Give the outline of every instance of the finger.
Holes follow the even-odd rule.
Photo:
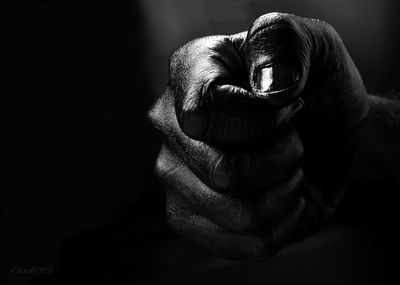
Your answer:
[[[366,116],[368,109],[365,89],[360,75],[337,32],[327,23],[316,20],[302,18],[294,15],[279,13],[271,13],[262,16],[255,21],[249,31],[243,45],[248,71],[253,93],[276,105],[285,104],[301,96],[305,103],[304,112],[297,118],[295,125],[305,149],[306,154],[302,164],[306,177],[315,184],[324,185],[324,196],[330,196],[335,193],[345,179],[348,167],[352,160],[364,127],[362,122]],[[275,86],[285,85],[293,80],[293,86],[288,89]]]
[[[263,98],[271,104],[278,106],[282,106],[286,105],[299,95],[304,87],[309,69],[310,45],[306,34],[299,23],[296,16],[278,13],[270,13],[260,17],[254,22],[250,28],[243,48],[245,55],[248,78],[254,95]]]
[[[300,169],[286,182],[273,189],[266,190],[265,192],[243,199],[239,199],[218,193],[209,188],[203,183],[172,153],[164,145],[156,162],[156,171],[157,175],[163,182],[169,190],[174,192],[181,197],[190,208],[224,229],[234,232],[241,233],[249,233],[253,232],[261,225],[267,224],[279,219],[290,208],[292,208],[298,199],[299,193],[299,186],[302,182],[303,178],[303,173]]]
[[[303,154],[302,144],[293,129],[282,135],[276,138],[274,142],[268,145],[244,152],[239,153],[217,148],[200,141],[193,140],[186,136],[180,129],[177,123],[174,113],[173,98],[171,92],[167,89],[164,95],[158,100],[149,113],[149,117],[155,126],[161,133],[167,145],[172,149],[197,177],[208,186],[218,192],[239,196],[245,196],[258,191],[264,191],[273,187],[288,179],[298,167]]]
[[[185,203],[173,192],[167,192],[167,216],[170,224],[174,230],[202,245],[215,254],[228,259],[235,259],[242,260],[249,259],[251,260],[256,259],[261,260],[266,258],[268,254],[264,241],[259,237],[242,235],[226,231],[206,218],[185,207]]]
[[[366,92],[360,75],[337,32],[328,24],[322,21],[304,18],[289,14],[279,13],[271,13],[259,17],[252,25],[247,35],[243,48],[245,54],[247,71],[252,93],[277,106],[285,105],[301,96],[307,106],[306,116],[310,118],[309,122],[313,121],[313,125],[327,126],[325,125],[339,126],[348,130],[353,128],[366,114],[365,97]],[[319,121],[314,120],[319,117]]]
[[[303,106],[302,101],[298,101],[280,110],[267,104],[263,97],[255,96],[251,93],[245,70],[244,62],[239,52],[247,33],[241,33],[229,37],[225,36],[217,36],[204,38],[188,43],[172,55],[170,62],[170,79],[169,86],[175,95],[175,103],[178,122],[184,133],[193,139],[215,144],[248,144],[254,141],[267,140],[270,136],[272,130],[277,131],[285,126],[288,122]]]
[[[257,234],[241,234],[229,231],[219,226],[195,211],[174,191],[167,191],[167,216],[170,224],[174,230],[202,245],[215,254],[229,259],[246,260],[263,260],[271,257],[290,242],[297,241],[305,236],[296,235],[296,230],[301,222],[304,215],[306,205],[304,199],[300,199],[298,203],[283,221],[260,230]],[[292,238],[294,235],[296,239]]]
[[[250,92],[243,88],[234,85],[226,84],[213,84],[206,89],[200,96],[207,99],[202,102],[202,105],[193,105],[189,108],[184,108],[180,117],[182,130],[191,138],[209,143],[209,144],[235,146],[243,149],[255,143],[267,143],[271,140],[287,127],[292,118],[303,108],[304,102],[300,99],[282,108],[277,108],[266,103],[264,99],[255,96]]]
[[[198,39],[188,43],[176,51],[170,58],[170,78],[169,87],[175,92],[175,100],[176,112],[180,126],[185,133],[194,139],[201,139],[208,127],[213,96],[211,91],[217,84],[236,85],[238,90],[245,90],[239,87],[245,77],[241,74],[243,69],[243,62],[237,52],[235,46],[240,45],[239,41],[243,41],[246,34],[240,34],[232,38],[225,36],[215,36]],[[239,97],[246,94],[242,92],[236,92]]]

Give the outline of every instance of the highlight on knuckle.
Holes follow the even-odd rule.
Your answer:
[[[268,28],[274,25],[276,25],[288,27],[297,30],[297,26],[295,18],[297,17],[291,14],[277,12],[273,12],[260,16],[255,22],[254,21],[252,34]]]
[[[172,160],[165,156],[164,151],[162,150],[159,155],[155,163],[155,173],[159,180],[164,183],[170,184],[176,180],[177,175],[178,175],[181,168],[181,166],[176,164]]]

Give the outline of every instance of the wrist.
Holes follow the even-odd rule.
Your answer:
[[[363,134],[360,141],[359,151],[357,157],[357,170],[360,177],[364,183],[380,185],[380,188],[385,188],[385,185],[392,186],[389,188],[399,187],[400,175],[400,100],[395,98],[381,97],[373,95],[368,95],[369,109]]]
[[[394,207],[390,206],[397,200],[393,199],[400,188],[400,100],[393,98],[380,97],[372,95],[368,96],[369,109],[368,114],[365,120],[360,138],[356,157],[350,171],[346,198],[342,203],[341,210],[343,217],[347,220],[359,221],[382,220],[378,217],[387,217],[391,216],[386,210]]]

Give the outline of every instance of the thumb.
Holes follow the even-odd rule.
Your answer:
[[[341,197],[342,191],[364,130],[368,108],[367,94],[359,72],[344,45],[339,35],[332,26],[322,21],[303,18],[291,14],[271,13],[259,17],[252,25],[245,40],[242,51],[245,57],[248,76],[253,96],[262,97],[271,104],[278,107],[288,105],[299,96],[304,102],[304,109],[294,122],[304,149],[304,157],[302,163],[306,181],[308,185],[319,185],[325,191],[315,191],[322,197],[321,201],[335,205]]]
[[[329,117],[342,120],[341,125],[351,127],[359,122],[366,114],[365,89],[360,75],[337,32],[328,24],[318,20],[308,19],[289,14],[277,13],[269,13],[258,18],[249,29],[243,48],[248,70],[247,71],[252,92],[255,96],[265,98],[269,103],[278,107],[287,106],[300,96],[304,99],[308,111],[313,113],[313,118]]]

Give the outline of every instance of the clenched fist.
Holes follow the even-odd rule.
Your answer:
[[[212,36],[191,41],[176,51],[170,58],[170,79],[166,90],[149,112],[149,118],[163,137],[164,143],[156,163],[156,172],[166,189],[168,219],[175,230],[203,245],[213,252],[227,258],[242,259],[263,259],[273,255],[286,245],[300,240],[319,228],[333,215],[347,189],[346,175],[356,154],[369,106],[368,97],[359,73],[338,34],[331,26],[324,22],[288,14],[272,13],[259,17],[246,32],[228,36]]]

